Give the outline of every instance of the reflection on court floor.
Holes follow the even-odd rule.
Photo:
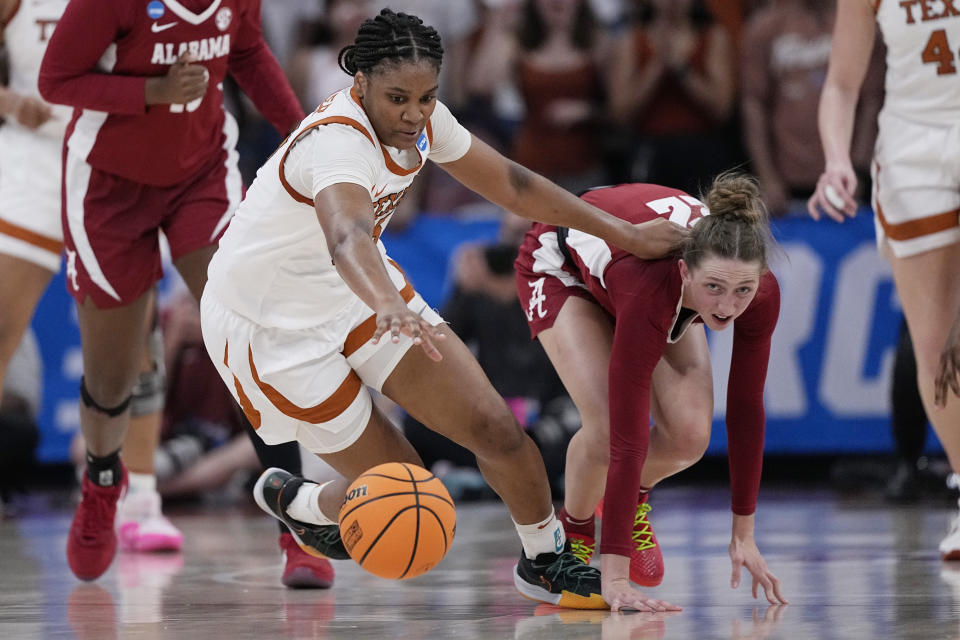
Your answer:
[[[91,585],[78,582],[67,568],[64,551],[72,504],[58,496],[35,496],[0,520],[0,638],[71,638],[109,640],[116,638],[262,638],[379,639],[422,638],[544,640],[597,639],[801,639],[960,638],[960,565],[940,562],[935,547],[946,530],[950,505],[890,506],[879,501],[841,498],[827,491],[762,491],[757,518],[757,540],[772,570],[781,578],[790,606],[771,606],[751,598],[748,574],[737,591],[731,590],[728,554],[730,520],[725,489],[670,487],[654,492],[652,521],[665,554],[666,576],[661,586],[649,592],[685,607],[679,614],[612,614],[608,612],[566,610],[521,599],[512,586],[512,569],[521,548],[505,509],[499,503],[459,504],[457,534],[451,551],[436,570],[410,581],[394,582],[376,578],[349,561],[337,563],[336,585],[329,591],[290,591],[280,584],[281,565],[274,522],[252,507],[194,506],[170,509],[170,516],[187,537],[183,554],[157,555],[121,553],[106,575]]]

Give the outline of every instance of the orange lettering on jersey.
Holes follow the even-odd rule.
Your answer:
[[[954,16],[960,16],[960,11],[954,5],[957,0],[901,0],[898,5],[906,11],[906,24],[913,24],[917,21],[913,8],[919,8],[919,16],[921,22],[926,22]],[[935,13],[935,9],[940,9],[941,6],[943,11]]]
[[[399,192],[387,195],[380,198],[374,203],[374,228],[372,236],[375,241],[379,239],[383,229],[396,207],[401,198],[409,188],[409,186]]]

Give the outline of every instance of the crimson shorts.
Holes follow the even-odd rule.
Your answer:
[[[238,153],[230,145],[218,153],[201,169],[177,185],[162,187],[138,183],[94,168],[72,150],[68,150],[64,162],[63,193],[63,220],[67,289],[80,304],[89,296],[98,308],[119,307],[133,302],[162,277],[160,245],[160,231],[166,237],[173,260],[217,242],[242,198],[243,186],[237,163]]]
[[[525,313],[531,333],[531,337],[535,338],[542,331],[552,327],[565,301],[571,297],[579,297],[599,305],[580,278],[564,268],[565,259],[559,248],[555,226],[534,225],[534,232],[526,234],[514,264],[518,296]]]

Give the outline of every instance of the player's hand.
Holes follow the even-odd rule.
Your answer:
[[[663,218],[659,218],[634,225],[634,232],[630,244],[621,248],[642,259],[658,259],[669,255],[679,249],[689,234],[689,229]]]
[[[601,559],[602,566],[601,577],[602,596],[613,612],[626,610],[652,612],[680,611],[682,608],[665,601],[649,597],[632,586],[627,577],[629,570],[629,557],[610,554],[602,554]]]
[[[828,165],[818,180],[815,192],[808,201],[807,209],[813,219],[819,220],[821,210],[834,220],[842,223],[846,217],[855,217],[857,209],[857,204],[853,196],[857,186],[857,179],[849,160],[841,165]]]
[[[165,76],[148,79],[146,89],[146,104],[185,104],[202,97],[206,94],[209,82],[209,73],[205,66],[195,63],[196,56],[188,51],[184,51],[170,68]]]
[[[52,116],[52,110],[49,104],[37,98],[30,96],[19,96],[14,105],[11,115],[19,124],[28,129],[36,129],[48,121]]]
[[[377,325],[376,330],[372,338],[372,343],[377,344],[383,335],[388,335],[393,343],[399,342],[401,334],[411,337],[415,345],[420,345],[431,360],[440,361],[442,356],[435,343],[446,338],[439,326],[435,327],[431,325],[418,314],[410,310],[402,301],[396,305],[377,310],[376,315]]]
[[[770,604],[787,604],[788,602],[781,592],[781,582],[768,568],[764,559],[758,549],[752,535],[742,537],[734,535],[730,544],[729,551],[732,564],[731,588],[735,589],[739,587],[741,575],[741,569],[745,567],[753,577],[752,586],[752,594],[754,599],[758,599],[758,588],[762,587],[766,598]]]
[[[946,405],[948,393],[951,392],[960,398],[960,316],[958,316],[954,323],[946,342],[941,352],[938,371],[935,381],[935,406],[943,409]]]

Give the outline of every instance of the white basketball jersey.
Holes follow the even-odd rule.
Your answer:
[[[262,326],[293,330],[319,326],[353,314],[363,303],[349,288],[335,269],[313,203],[315,194],[336,183],[353,183],[365,188],[370,195],[373,236],[385,261],[386,253],[379,236],[399,202],[428,157],[437,162],[451,162],[463,156],[470,147],[471,136],[439,101],[415,148],[404,152],[381,144],[361,104],[348,88],[329,97],[317,110],[309,115],[262,167],[222,239],[209,268],[208,289],[227,307]],[[330,326],[335,334],[342,328]]]
[[[960,6],[940,0],[880,0],[876,15],[887,49],[884,109],[909,120],[949,125],[960,123]]]
[[[9,87],[20,94],[40,98],[38,87],[39,70],[49,39],[67,4],[67,0],[21,0],[12,17],[3,28],[3,37],[8,53],[10,80]],[[62,137],[72,114],[72,107],[60,105],[53,105],[53,117],[35,132],[39,134],[52,137]],[[8,118],[5,126],[19,126],[13,118]]]

